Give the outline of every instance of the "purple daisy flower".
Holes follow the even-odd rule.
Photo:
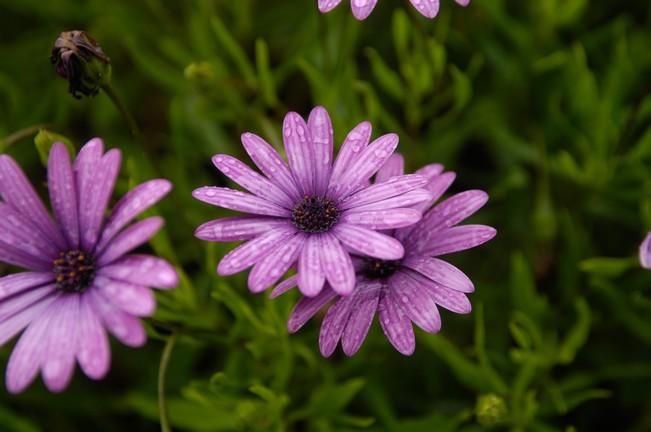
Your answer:
[[[369,16],[375,7],[378,0],[350,0],[352,12],[355,18],[359,20],[364,20]],[[431,19],[436,17],[439,11],[439,4],[440,0],[410,0],[411,4],[424,16]],[[321,12],[324,13],[331,11],[340,4],[342,0],[318,0],[318,7]],[[457,4],[466,7],[470,2],[470,0],[455,0]]]
[[[53,392],[63,391],[71,381],[76,360],[87,377],[100,380],[107,373],[110,363],[110,350],[106,329],[127,346],[137,347],[144,344],[147,337],[138,316],[151,316],[155,307],[155,299],[149,287],[170,288],[176,286],[178,279],[175,269],[165,260],[149,255],[127,255],[132,250],[148,241],[164,225],[161,217],[150,217],[126,227],[134,218],[169,192],[171,185],[167,180],[152,180],[137,186],[117,203],[107,220],[104,216],[120,168],[121,152],[115,149],[103,154],[102,140],[95,138],[84,145],[73,164],[64,145],[57,142],[51,149],[48,162],[48,182],[50,199],[56,222],[51,218],[43,203],[16,162],[8,155],[0,155],[0,261],[28,270],[0,278],[0,347],[26,328],[12,352],[6,371],[6,387],[12,393],[22,392],[32,382],[40,370],[46,386]]]
[[[492,239],[496,233],[494,228],[482,225],[457,225],[484,205],[489,197],[484,191],[470,190],[452,196],[427,211],[420,222],[412,226],[395,230],[390,233],[405,247],[405,257],[398,260],[354,259],[357,273],[355,289],[349,296],[341,296],[327,286],[317,297],[304,297],[297,303],[290,316],[287,327],[291,333],[296,332],[323,307],[332,302],[322,323],[319,340],[321,354],[331,356],[340,340],[345,354],[351,356],[357,352],[366,337],[376,312],[385,335],[397,351],[405,355],[411,355],[416,347],[412,322],[427,332],[436,333],[441,329],[441,319],[437,305],[464,315],[472,310],[466,294],[474,291],[474,284],[460,269],[436,257],[476,247]],[[436,164],[427,166],[416,172],[427,176],[430,180],[427,187],[432,194],[431,200],[417,205],[417,209],[425,211],[445,192],[456,176],[451,172],[442,173],[443,166]],[[378,173],[375,185],[381,184],[396,175],[402,175],[404,163],[399,155],[394,155]],[[272,293],[273,298],[292,288],[297,283],[292,276],[281,284]]]
[[[651,232],[649,232],[640,246],[639,251],[639,257],[641,266],[646,269],[651,269]]]
[[[424,188],[428,179],[419,175],[399,176],[384,184],[368,187],[370,178],[392,155],[398,144],[398,135],[392,134],[384,135],[369,144],[371,125],[367,122],[360,123],[347,136],[333,165],[333,130],[328,113],[323,107],[317,107],[311,111],[307,124],[297,113],[288,113],[284,119],[283,134],[289,167],[276,151],[261,138],[251,133],[243,133],[242,140],[245,150],[265,176],[260,175],[235,158],[225,155],[215,155],[211,160],[222,173],[251,193],[247,193],[222,187],[200,187],[192,193],[196,199],[217,206],[252,214],[213,220],[198,227],[194,235],[203,240],[225,242],[242,240],[246,242],[227,254],[219,263],[217,271],[221,276],[232,275],[253,266],[247,282],[251,292],[260,292],[273,285],[297,263],[299,289],[307,296],[317,296],[327,280],[334,291],[343,295],[350,293],[355,285],[355,274],[349,251],[378,259],[393,260],[402,258],[404,251],[399,241],[378,231],[412,225],[422,217],[421,211],[410,206],[428,199],[431,194]]]

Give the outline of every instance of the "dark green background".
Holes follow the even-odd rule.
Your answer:
[[[0,147],[21,162],[34,182],[42,184],[46,176],[33,141],[38,124],[72,139],[78,147],[94,135],[123,150],[125,161],[117,190],[119,194],[144,179],[162,176],[174,181],[175,191],[155,210],[168,220],[152,248],[181,267],[187,277],[177,291],[159,294],[156,318],[146,321],[151,338],[145,349],[134,350],[113,344],[113,368],[104,382],[91,382],[79,373],[63,395],[50,395],[39,382],[19,396],[0,395],[0,431],[157,431],[157,372],[165,340],[172,330],[180,335],[167,372],[169,414],[175,431],[396,431],[405,432],[505,430],[538,431],[651,431],[651,273],[638,268],[636,250],[651,222],[651,12],[648,0],[476,0],[467,8],[442,0],[440,16],[430,22],[417,14],[406,0],[380,0],[375,12],[363,24],[352,19],[346,0],[333,14],[319,15],[315,0],[144,1],[0,0]],[[329,360],[318,355],[316,322],[289,337],[284,323],[295,298],[293,294],[274,301],[247,293],[244,275],[220,279],[213,273],[218,259],[234,245],[208,245],[191,236],[196,225],[227,213],[191,200],[190,190],[204,184],[226,184],[210,163],[210,156],[222,151],[244,158],[239,133],[252,130],[279,147],[281,118],[291,109],[305,115],[317,104],[324,105],[333,117],[337,145],[354,125],[366,118],[374,123],[374,134],[397,132],[410,170],[437,161],[459,174],[452,192],[472,188],[488,190],[492,200],[471,222],[495,225],[499,236],[485,246],[450,258],[474,280],[473,313],[464,317],[445,312],[440,336],[417,332],[418,349],[410,359],[393,351],[376,324],[358,355],[349,360],[339,353]],[[75,101],[49,64],[49,51],[60,30],[87,29],[113,61],[113,82],[143,131],[144,141],[134,141],[106,95]],[[499,423],[491,426],[490,407],[476,401],[483,395],[494,395],[506,406]],[[12,344],[0,350],[3,371]]]

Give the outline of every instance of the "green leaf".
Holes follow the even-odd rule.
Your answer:
[[[591,313],[588,305],[584,298],[578,298],[575,304],[575,308],[577,312],[577,321],[565,338],[559,350],[558,355],[559,362],[566,364],[571,363],[579,349],[586,343],[589,333],[591,325]]]
[[[639,266],[638,257],[617,258],[603,257],[596,257],[582,260],[580,264],[580,269],[585,272],[612,278],[618,277],[628,270],[636,268]]]

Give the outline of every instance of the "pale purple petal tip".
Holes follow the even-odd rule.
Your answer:
[[[320,12],[325,13],[326,13],[332,10],[341,3],[342,0],[318,0],[318,7]]]
[[[640,262],[642,267],[646,269],[651,269],[651,232],[649,232],[640,246],[639,251],[639,256]]]
[[[413,6],[424,16],[431,19],[436,17],[439,11],[439,0],[410,0]]]
[[[298,279],[296,275],[290,277],[283,281],[274,288],[270,294],[269,299],[273,299],[282,295],[294,288],[298,286]]]
[[[357,20],[365,20],[371,13],[377,4],[377,0],[351,0],[351,6],[352,12],[354,16]]]

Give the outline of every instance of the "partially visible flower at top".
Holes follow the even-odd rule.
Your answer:
[[[118,201],[107,220],[105,213],[120,168],[121,152],[114,149],[104,154],[102,140],[95,138],[84,145],[73,164],[64,143],[55,143],[51,149],[48,161],[48,184],[50,199],[56,223],[50,216],[41,200],[16,162],[7,155],[0,155],[0,262],[28,269],[27,271],[0,278],[0,347],[26,328],[12,352],[6,371],[6,386],[11,393],[21,392],[32,382],[41,369],[45,385],[53,392],[62,391],[71,380],[76,360],[86,375],[93,379],[101,379],[107,373],[110,363],[110,349],[106,329],[127,346],[137,347],[145,344],[146,334],[138,316],[151,316],[155,307],[155,299],[149,287],[170,288],[176,286],[178,279],[175,269],[165,260],[153,256],[129,253],[149,240],[164,225],[161,217],[150,217],[128,226],[135,217],[158,201],[171,190],[171,184],[165,180],[152,180],[139,185]]]
[[[377,311],[385,335],[397,351],[405,355],[413,354],[415,347],[415,339],[412,322],[427,332],[436,333],[441,329],[441,319],[437,305],[456,313],[465,314],[472,310],[466,294],[474,291],[474,284],[460,269],[436,257],[476,247],[492,239],[496,233],[494,228],[483,225],[456,225],[483,207],[489,196],[481,190],[470,190],[453,195],[427,211],[420,222],[412,226],[395,230],[391,233],[405,248],[405,258],[395,260],[355,259],[357,274],[356,287],[349,296],[341,296],[327,286],[318,296],[312,298],[304,297],[297,303],[289,318],[288,328],[291,333],[296,332],[323,307],[332,302],[321,325],[319,341],[321,354],[331,356],[340,340],[345,354],[351,356],[356,353],[365,339]],[[433,194],[430,201],[415,205],[418,210],[427,210],[447,189],[456,176],[451,172],[442,173],[443,166],[436,164],[427,166],[416,172],[430,178],[427,188]],[[377,174],[376,187],[403,173],[403,160],[395,154]],[[280,284],[272,293],[272,298],[296,286],[293,276]]]
[[[639,257],[641,266],[646,269],[651,269],[651,232],[649,232],[641,244],[639,250]]]
[[[352,12],[355,18],[359,20],[364,20],[369,16],[375,7],[378,0],[350,0]],[[439,11],[439,4],[440,0],[410,0],[411,4],[424,16],[431,19],[435,18]],[[318,8],[323,13],[329,12],[340,4],[342,0],[318,0]],[[470,0],[454,0],[460,5],[466,7],[470,2]]]
[[[222,173],[251,193],[247,193],[223,187],[200,187],[192,193],[196,199],[217,206],[252,214],[215,220],[199,226],[194,234],[200,239],[219,242],[247,241],[223,257],[217,268],[219,275],[232,275],[253,266],[248,279],[250,291],[260,292],[273,285],[292,267],[297,263],[299,289],[307,296],[317,296],[326,280],[335,292],[345,295],[352,291],[355,283],[355,274],[349,251],[378,259],[393,260],[402,258],[404,251],[399,241],[378,231],[412,225],[421,218],[421,211],[409,206],[429,199],[430,193],[422,187],[428,182],[425,177],[417,175],[399,176],[381,185],[368,187],[369,180],[394,152],[398,143],[398,135],[386,134],[369,144],[371,125],[363,121],[348,134],[333,165],[333,129],[329,115],[323,107],[316,107],[310,114],[307,122],[293,111],[285,116],[283,127],[283,136],[289,167],[272,147],[261,138],[251,133],[243,133],[242,140],[245,150],[265,176],[259,174],[240,161],[228,155],[215,155],[211,160]]]
[[[56,73],[69,82],[69,92],[76,98],[81,98],[80,94],[87,96],[95,96],[101,88],[110,82],[111,70],[110,59],[102,50],[98,43],[83,31],[74,30],[61,33],[56,40],[52,50],[50,59],[55,68]]]

